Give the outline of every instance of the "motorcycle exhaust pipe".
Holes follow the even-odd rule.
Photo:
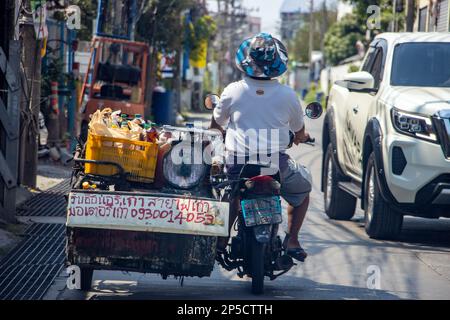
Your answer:
[[[294,263],[292,257],[289,256],[285,254],[276,259],[275,261],[275,265],[278,271],[279,270],[288,270],[293,267]]]

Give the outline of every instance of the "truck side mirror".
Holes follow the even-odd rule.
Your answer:
[[[371,92],[375,91],[375,81],[373,76],[369,73],[365,71],[360,71],[362,72],[357,72],[351,73],[345,76],[343,80],[339,80],[334,83],[338,85],[346,88],[351,91],[364,92]]]

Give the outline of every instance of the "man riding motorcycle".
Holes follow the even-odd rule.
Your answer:
[[[283,244],[287,254],[299,261],[303,262],[308,255],[299,243],[298,236],[309,205],[309,194],[311,190],[311,178],[306,168],[298,164],[285,153],[290,141],[290,131],[295,132],[294,145],[310,140],[309,134],[305,130],[302,108],[294,90],[287,86],[281,84],[276,78],[282,75],[287,69],[288,57],[286,48],[279,40],[266,33],[260,33],[252,38],[245,40],[238,49],[235,60],[237,67],[245,76],[242,80],[229,84],[224,90],[221,96],[219,105],[215,108],[211,123],[211,128],[221,129],[227,127],[225,142],[225,170],[228,175],[235,175],[239,173],[243,165],[250,159],[256,160],[269,159],[271,164],[277,166],[281,176],[281,195],[288,204],[288,229]],[[239,200],[232,201],[230,216],[230,222],[234,221],[237,215]],[[227,238],[219,242],[219,250],[223,250],[229,242]]]

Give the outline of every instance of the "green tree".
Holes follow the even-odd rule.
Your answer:
[[[371,14],[367,12],[368,7],[374,5],[379,6],[381,10],[380,23],[381,21],[381,28],[378,30],[374,30],[374,34],[375,33],[390,31],[390,26],[394,19],[393,12],[393,0],[346,0],[354,5],[354,13],[356,17],[358,22],[363,26],[364,31],[367,30],[367,21]],[[396,17],[398,25],[398,30],[403,30],[405,22],[405,17],[404,12],[396,13]]]
[[[358,40],[364,40],[364,29],[358,21],[357,17],[353,14],[349,14],[341,20],[333,25],[328,31],[325,36],[325,45],[324,43],[325,56],[328,62],[333,65],[337,64],[346,58],[356,54],[357,52],[355,45]]]
[[[290,59],[293,61],[297,61],[306,63],[309,62],[309,31],[310,27],[308,23],[303,26],[297,31],[293,40],[289,44],[289,49]],[[320,31],[316,30],[315,29],[313,38],[314,42],[313,43],[313,50],[319,50],[321,45]]]
[[[95,20],[97,13],[97,6],[98,0],[72,0],[70,4],[76,5],[80,7],[81,15],[81,29],[77,31],[77,37],[79,40],[90,41],[92,37],[93,27],[93,21]]]
[[[190,55],[191,59],[196,60],[200,54],[201,50],[201,43],[210,40],[215,36],[217,29],[216,23],[211,16],[207,15],[203,15],[197,19],[193,23],[191,22],[189,26],[189,35],[187,40],[191,48],[191,52]]]
[[[288,45],[289,52],[291,60],[293,60],[306,63],[309,62],[309,36],[310,24],[309,17],[305,14],[305,22],[296,33],[294,38]],[[336,20],[337,12],[335,9],[324,6],[322,9],[314,13],[314,19],[313,50],[321,50],[325,35],[327,30]]]
[[[367,46],[375,35],[382,32],[390,31],[394,20],[393,7],[393,0],[345,0],[354,5],[353,13],[348,15],[338,22],[333,25],[328,31],[325,37],[325,44],[324,49],[327,60],[330,64],[336,64],[345,59],[357,53],[355,45],[359,39]],[[369,30],[370,39],[366,39],[366,34],[368,31],[368,20],[372,17],[372,12],[367,13],[368,7],[376,4],[380,9],[380,28]],[[405,23],[405,16],[404,12],[396,13],[397,27],[398,30],[403,30]]]
[[[201,42],[210,38],[215,34],[216,26],[212,18],[206,15],[206,9],[198,0],[149,0],[148,4],[144,7],[136,28],[137,38],[151,44],[151,55],[148,73],[149,79],[149,88],[153,88],[157,78],[157,74],[158,62],[157,57],[158,53],[170,53],[175,52],[174,78],[166,82],[167,87],[175,88],[178,93],[181,89],[181,83],[180,74],[181,64],[180,62],[184,44],[187,40],[191,50],[191,58],[196,58],[199,52]],[[184,13],[186,10],[190,10],[193,22],[189,24],[187,29]],[[148,101],[151,101],[151,90],[148,90]],[[178,108],[180,105],[180,101],[178,97]]]
[[[183,22],[181,16],[182,12],[190,8],[195,4],[195,0],[174,0],[170,1],[166,0],[150,0],[148,4],[145,8],[137,24],[137,38],[150,43],[154,45],[157,51],[172,51],[177,49],[182,42],[185,34]]]
[[[175,59],[176,63],[174,73],[175,78],[165,83],[170,87],[176,87],[178,83],[178,78],[180,67],[180,54],[182,50],[182,45],[185,34],[185,29],[182,17],[182,13],[190,8],[195,4],[195,0],[149,0],[143,9],[137,22],[136,29],[136,39],[142,41],[149,43],[151,47],[150,58],[147,71],[148,79],[148,88],[153,88],[157,80],[158,70],[158,53],[168,53],[177,52]],[[151,102],[151,94],[152,90],[148,90],[147,95],[147,100]]]

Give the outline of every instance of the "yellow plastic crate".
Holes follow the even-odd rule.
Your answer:
[[[146,183],[150,183],[154,181],[158,150],[158,145],[154,143],[116,138],[94,135],[89,133],[86,148],[86,160],[93,160],[110,161],[120,164],[128,174],[128,180]],[[85,174],[94,174],[106,176],[112,175],[117,173],[117,168],[109,165],[103,165],[91,164],[85,163]]]

